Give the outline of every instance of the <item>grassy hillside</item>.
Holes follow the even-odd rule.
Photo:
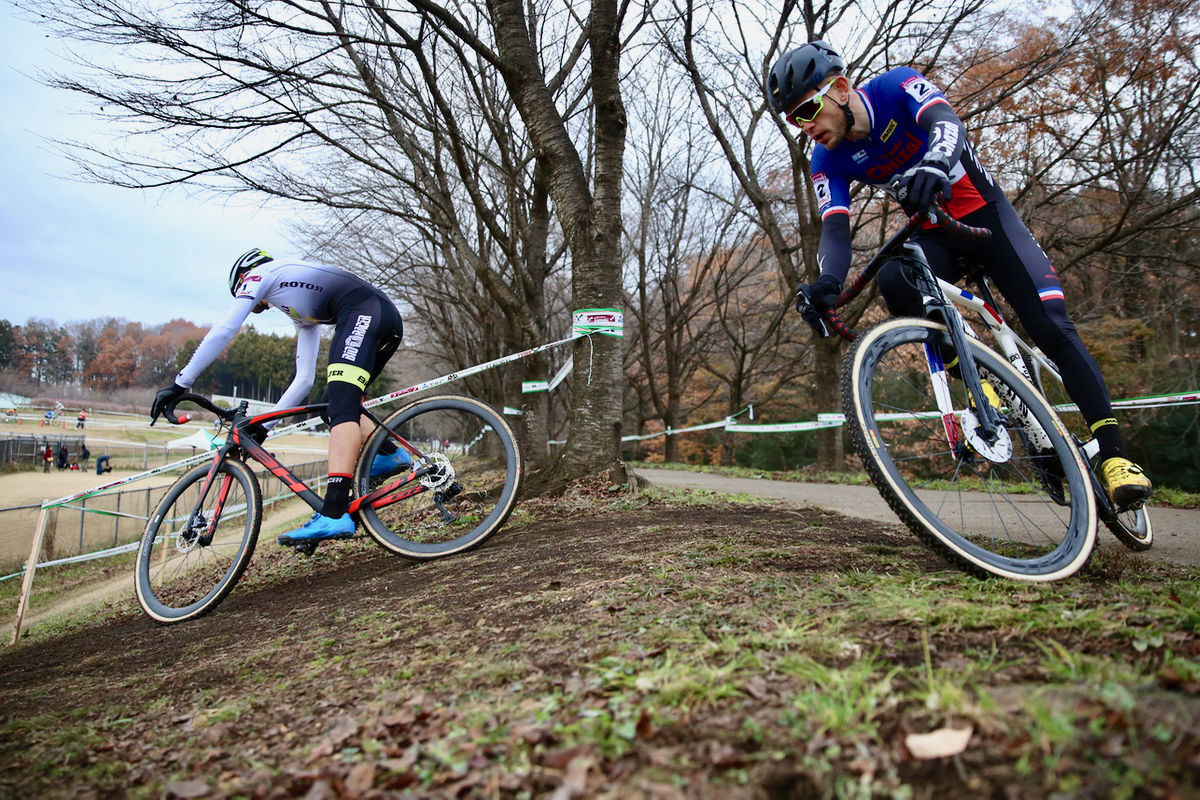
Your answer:
[[[1097,557],[1084,575],[1050,586],[978,581],[949,570],[898,527],[729,497],[648,490],[635,498],[601,487],[564,501],[524,503],[507,530],[477,553],[421,565],[398,561],[362,540],[325,547],[307,561],[277,548],[266,530],[248,577],[211,617],[170,629],[152,625],[127,599],[56,625],[39,625],[21,644],[0,654],[0,795],[12,797],[98,795],[145,797],[587,797],[1189,797],[1200,789],[1200,570],[1159,565],[1124,553]]]

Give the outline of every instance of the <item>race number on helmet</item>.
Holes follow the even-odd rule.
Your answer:
[[[229,275],[229,287],[231,295],[236,295],[236,291],[241,282],[242,273],[273,260],[271,256],[261,249],[256,248],[248,251],[242,255],[234,262]]]

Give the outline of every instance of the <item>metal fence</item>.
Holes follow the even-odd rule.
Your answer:
[[[150,513],[175,481],[170,480],[150,487],[115,490],[50,510],[40,562],[90,553],[137,541],[141,536]],[[0,573],[6,574],[17,569],[27,560],[41,504],[0,508]],[[327,473],[327,461],[323,459],[288,465],[288,469],[309,486],[318,488]],[[256,474],[264,490],[266,506],[295,496],[268,472],[257,468]]]
[[[80,446],[84,443],[85,435],[65,432],[42,434],[10,433],[0,436],[0,467],[12,464],[38,466],[43,465],[43,453],[47,446],[51,447],[56,464],[60,446],[66,444],[71,461],[78,461]]]

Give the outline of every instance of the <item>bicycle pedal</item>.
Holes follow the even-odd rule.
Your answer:
[[[319,539],[315,541],[310,541],[292,545],[293,549],[302,555],[310,557],[314,554],[321,542]]]

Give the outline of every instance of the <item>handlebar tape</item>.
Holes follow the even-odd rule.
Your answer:
[[[204,409],[211,412],[224,419],[232,413],[228,410],[220,408],[203,396],[190,393],[185,393],[175,398],[163,409],[162,416],[170,423],[176,425],[183,424],[191,419],[191,415],[185,414],[183,419],[176,418],[174,411],[177,405],[182,402],[190,401]]]
[[[992,237],[992,231],[986,228],[970,226],[952,218],[939,205],[929,217],[937,227],[962,238],[984,242]],[[855,277],[835,301],[835,309],[843,307],[860,294],[865,287],[872,281],[885,262],[876,256],[872,263]],[[828,327],[848,342],[853,342],[857,334],[842,321],[833,309],[825,311],[824,318]],[[885,245],[884,250],[895,246],[906,240],[914,233],[921,228],[925,220],[918,214],[914,214],[908,220],[903,229]]]

